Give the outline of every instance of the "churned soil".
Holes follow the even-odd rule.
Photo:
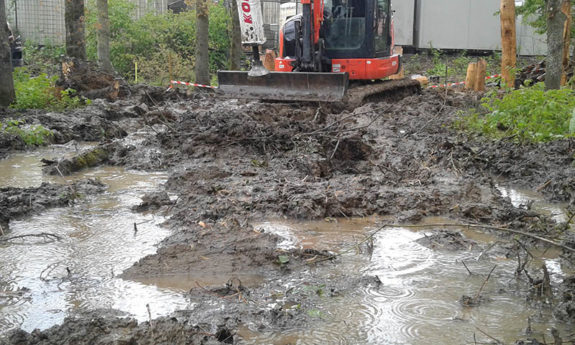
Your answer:
[[[86,108],[66,113],[24,113],[28,120],[56,131],[55,141],[80,140],[101,141],[96,148],[97,164],[121,165],[131,169],[169,171],[169,179],[155,195],[148,195],[135,211],[159,210],[170,217],[165,225],[173,229],[173,235],[162,242],[157,252],[140,260],[120,275],[125,279],[183,274],[192,271],[216,272],[224,276],[246,271],[265,277],[266,283],[247,284],[232,278],[224,288],[191,286],[188,293],[191,303],[209,306],[138,324],[135,320],[97,311],[92,314],[68,318],[63,325],[31,333],[16,331],[0,340],[0,344],[199,344],[234,343],[237,329],[242,322],[256,323],[268,330],[307,324],[309,317],[305,313],[289,312],[266,307],[270,292],[287,278],[305,276],[309,266],[338,265],[338,258],[333,253],[311,249],[278,249],[279,236],[256,230],[255,223],[271,219],[313,220],[346,217],[382,216],[389,222],[414,224],[430,216],[443,216],[461,222],[509,228],[565,240],[566,246],[574,240],[561,232],[564,226],[527,208],[517,208],[501,195],[497,186],[506,184],[539,190],[547,199],[575,204],[575,139],[542,144],[521,145],[510,141],[495,141],[458,131],[454,124],[460,112],[478,104],[479,95],[473,93],[425,91],[396,101],[370,102],[351,110],[312,103],[281,103],[231,100],[207,93],[186,94],[182,92],[140,87],[129,98],[112,103],[99,101]],[[329,292],[341,292],[359,285],[379,284],[374,277],[349,277],[341,281],[317,282],[309,275],[310,283],[327,283]],[[430,247],[446,244],[452,250],[466,250],[471,243],[454,234],[440,233],[427,240]],[[52,162],[52,166],[69,168],[70,173],[93,165],[85,165],[86,157]],[[27,213],[8,202],[15,189],[0,189],[0,207],[16,214]],[[142,140],[130,141],[121,138],[137,130],[144,131]],[[574,313],[568,308],[557,313],[571,319]],[[20,149],[21,145],[2,144],[8,149]],[[210,303],[220,303],[224,308],[209,308]],[[165,193],[178,196],[174,202]],[[12,141],[0,136],[0,143]],[[247,299],[262,303],[242,303]]]

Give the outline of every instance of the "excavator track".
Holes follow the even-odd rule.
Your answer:
[[[390,80],[373,82],[368,84],[356,85],[350,85],[350,86],[342,102],[344,107],[348,109],[352,109],[358,107],[367,102],[374,101],[380,101],[384,100],[391,101],[399,100],[408,96],[421,93],[421,84],[416,80],[408,78],[397,80]]]

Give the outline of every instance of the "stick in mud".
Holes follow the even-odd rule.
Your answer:
[[[480,327],[475,327],[477,330],[489,338],[493,340],[498,344],[503,344],[503,342],[502,342],[496,338],[495,338],[479,328]]]
[[[470,276],[471,275],[474,275],[474,273],[470,271],[470,270],[464,261],[463,260],[461,261],[464,266],[468,272]]]
[[[493,271],[494,271],[497,266],[496,264],[491,270],[487,277],[483,283],[481,287],[477,293],[474,299],[478,304],[479,300],[481,293],[483,290],[486,284],[489,280]]]
[[[1,237],[0,242],[7,242],[15,239],[19,239],[31,237],[40,237],[44,238],[48,241],[52,242],[54,241],[58,241],[62,239],[60,236],[54,234],[48,233],[41,233],[39,234],[33,234],[19,235],[6,238],[2,238]]]

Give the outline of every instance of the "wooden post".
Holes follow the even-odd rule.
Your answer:
[[[465,84],[465,89],[469,90],[478,91],[485,91],[485,81],[487,64],[484,59],[480,59],[477,63],[470,63],[468,66],[466,79]]]
[[[469,90],[473,90],[475,89],[477,73],[477,63],[470,63],[468,66],[466,79],[465,82],[465,89]]]
[[[516,68],[516,35],[515,12],[515,0],[501,0],[500,14],[502,43],[502,56],[501,73],[504,81],[508,87],[514,87],[515,78],[514,73],[511,69]]]
[[[276,54],[274,50],[267,49],[265,53],[263,64],[266,69],[270,71],[274,71],[275,69],[275,62]]]
[[[486,76],[487,64],[486,60],[482,59],[480,59],[477,64],[476,80],[475,91],[485,91],[485,80]]]
[[[567,82],[567,76],[569,64],[570,57],[569,55],[570,51],[571,29],[572,18],[571,7],[571,0],[563,0],[562,7],[562,11],[566,17],[563,36],[564,41],[563,60],[563,72],[561,81],[561,85],[565,86]]]

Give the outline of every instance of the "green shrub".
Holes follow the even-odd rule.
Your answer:
[[[19,137],[23,140],[26,145],[31,146],[36,146],[45,144],[46,142],[53,134],[52,132],[41,125],[27,126],[24,121],[16,120],[7,120],[0,123],[0,132],[8,133]]]
[[[109,0],[109,13],[111,29],[111,37],[110,46],[112,63],[116,71],[129,80],[135,80],[135,63],[138,63],[138,81],[143,82],[166,85],[170,78],[190,81],[194,80],[194,73],[196,38],[196,16],[195,11],[186,11],[176,14],[170,12],[159,14],[151,12],[136,20],[131,19],[135,16],[135,5],[127,0]],[[210,8],[209,45],[210,69],[212,73],[227,66],[230,42],[229,33],[230,18],[226,9],[222,4],[211,4]],[[95,0],[89,0],[87,12],[87,54],[89,59],[95,60],[97,56],[97,12],[95,6]]]
[[[492,92],[482,99],[482,109],[475,109],[468,115],[463,117],[458,123],[462,128],[481,133],[493,138],[512,137],[520,141],[539,142],[544,142],[562,138],[575,136],[570,130],[570,122],[572,118],[572,112],[575,107],[575,91],[567,89],[545,91],[543,83],[539,83],[532,87],[506,91],[502,94]]]
[[[11,105],[12,108],[19,109],[46,109],[62,111],[62,110],[74,108],[90,103],[90,101],[73,96],[75,91],[70,89],[62,91],[58,93],[55,87],[55,83],[58,78],[57,76],[50,77],[44,73],[32,78],[25,68],[19,68],[14,71],[14,82],[16,97],[16,102]]]
[[[25,42],[23,51],[25,64],[26,64],[28,73],[33,76],[36,76],[44,73],[50,75],[59,75],[61,67],[60,63],[61,57],[65,55],[65,47],[62,45],[54,45],[49,43],[41,46]]]

